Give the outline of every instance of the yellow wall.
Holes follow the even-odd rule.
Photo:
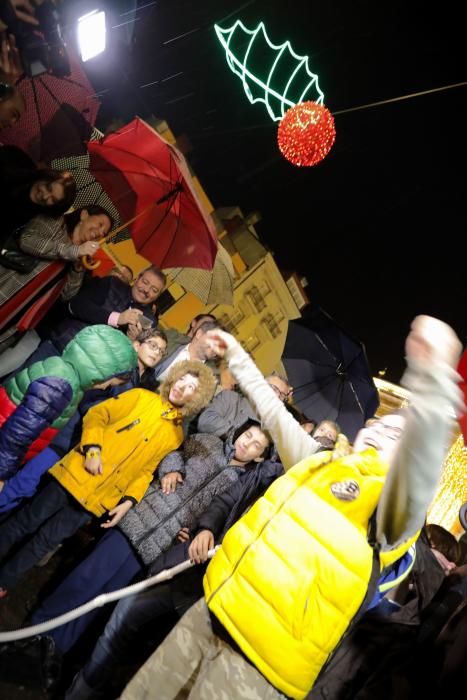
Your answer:
[[[128,240],[115,244],[108,244],[104,247],[104,251],[106,252],[119,263],[125,264],[130,266],[135,276],[144,269],[150,265],[150,262],[142,256],[137,253],[132,240]]]
[[[218,305],[209,309],[220,320],[225,314],[231,321],[239,311],[244,317],[232,332],[251,354],[261,371],[265,374],[271,373],[279,364],[287,332],[288,320],[299,317],[300,313],[284,280],[271,254],[268,254],[250,270],[244,270],[244,274],[236,280],[235,285],[233,306]],[[252,287],[262,290],[265,284],[269,286],[270,292],[263,295],[267,305],[261,311],[257,311],[248,294]],[[278,324],[280,331],[279,335],[274,339],[263,322],[268,314],[283,318]],[[251,348],[251,341],[259,341],[255,348]]]
[[[186,330],[192,318],[202,312],[205,308],[203,304],[195,295],[190,292],[187,292],[167,311],[161,316],[162,325],[167,328],[175,328],[181,331]]]

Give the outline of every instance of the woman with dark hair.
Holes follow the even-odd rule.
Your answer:
[[[21,250],[30,256],[49,259],[61,259],[75,261],[85,255],[93,255],[99,247],[97,240],[105,237],[111,229],[113,222],[112,218],[104,208],[98,205],[88,205],[49,222],[43,215],[37,216],[26,225],[18,235],[18,245]]]
[[[89,205],[57,218],[49,218],[43,215],[34,217],[17,235],[17,249],[9,251],[0,258],[0,304],[8,300],[47,266],[47,260],[64,260],[77,263],[82,256],[94,254],[100,246],[96,241],[108,234],[113,224],[112,216],[100,205]],[[82,280],[78,278],[72,283],[79,288]]]
[[[0,235],[1,244],[10,247],[6,240],[13,235],[17,229],[25,224],[34,217],[40,214],[46,217],[57,217],[65,213],[73,204],[76,194],[76,185],[72,174],[66,171],[38,168],[29,156],[20,149],[14,146],[1,146],[0,151],[0,201],[2,213],[2,227]]]
[[[54,301],[47,301],[47,290],[64,276],[63,265],[52,265],[51,261],[68,261],[74,264],[68,266],[65,283],[59,292],[63,300],[68,300],[80,289],[85,272],[80,266],[80,256],[95,254],[99,247],[97,240],[107,235],[113,224],[112,218],[104,208],[98,205],[89,205],[57,218],[48,218],[44,216],[36,216],[21,231],[16,238],[17,248],[2,252],[0,256],[0,353],[9,348],[10,355],[0,363],[0,377],[18,369],[37,348],[39,337],[33,330],[38,321],[28,323],[28,333],[23,338],[16,326],[18,314],[23,313],[32,302],[43,303],[42,309],[48,310]],[[16,338],[25,343],[21,348],[15,344]],[[10,322],[10,326],[5,326],[5,321]]]

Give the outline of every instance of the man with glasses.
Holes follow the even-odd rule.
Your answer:
[[[225,438],[231,429],[240,427],[248,420],[258,421],[258,417],[254,406],[247,398],[237,391],[225,389],[219,392],[208,406],[200,415],[198,419],[197,432],[210,433]],[[283,404],[288,402],[294,390],[283,377],[274,372],[265,377],[266,381]]]
[[[179,346],[160,363],[155,368],[154,375],[157,382],[163,381],[166,377],[173,366],[178,363],[187,360],[205,363],[213,369],[212,364],[217,356],[211,345],[207,340],[206,332],[220,328],[217,321],[208,320],[200,324],[197,328],[189,342]]]

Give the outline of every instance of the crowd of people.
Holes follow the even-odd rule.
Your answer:
[[[157,299],[167,282],[162,272],[151,265],[130,284],[119,268],[106,277],[86,279],[44,341],[0,387],[0,608],[31,567],[54,555],[65,540],[84,527],[94,532],[84,557],[81,553],[30,616],[31,625],[50,620],[102,593],[113,591],[189,559],[194,567],[172,580],[121,600],[105,619],[96,610],[47,632],[58,653],[66,660],[90,633],[96,645],[73,679],[64,677],[59,692],[66,698],[213,698],[296,698],[413,697],[424,654],[432,655],[429,690],[458,676],[460,664],[445,670],[439,631],[464,602],[467,591],[457,540],[440,526],[425,526],[426,512],[436,490],[455,411],[461,404],[455,369],[461,346],[453,331],[441,321],[423,316],[415,318],[406,343],[408,369],[403,381],[412,393],[408,409],[368,421],[351,444],[332,420],[314,421],[293,406],[293,387],[278,373],[264,377],[236,339],[224,331],[211,313],[194,317],[186,333],[158,327]],[[209,564],[208,557],[216,545],[221,545]]]
[[[77,192],[72,173],[45,168],[14,146],[0,146],[0,182],[3,215],[0,245],[0,305],[28,297],[19,295],[55,261],[61,262],[60,296],[33,336],[16,330],[17,313],[0,336],[0,618],[12,592],[34,566],[51,558],[77,531],[88,531],[89,543],[30,614],[31,625],[50,620],[100,594],[117,590],[189,559],[193,566],[169,581],[121,599],[106,615],[94,611],[51,629],[46,637],[62,660],[70,659],[83,638],[92,639],[89,656],[73,677],[56,678],[50,696],[78,700],[102,698],[217,699],[329,698],[340,699],[435,697],[465,679],[467,580],[460,546],[452,534],[425,519],[436,490],[455,415],[462,405],[455,368],[462,347],[452,328],[436,319],[421,315],[414,320],[406,341],[407,370],[402,382],[411,393],[407,409],[367,421],[351,444],[335,422],[303,415],[295,405],[289,379],[275,372],[265,377],[239,343],[210,312],[197,315],[186,330],[161,327],[157,303],[167,284],[166,275],[154,264],[137,273],[121,263],[103,277],[92,276],[83,263],[115,225],[110,214],[97,204],[71,210]],[[0,128],[14,126],[25,109],[14,80],[17,55],[14,38],[4,35],[0,55]],[[0,646],[0,663],[21,651],[5,643]],[[34,22],[26,2],[12,5]]]

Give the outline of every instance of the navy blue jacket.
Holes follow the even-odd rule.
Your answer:
[[[142,310],[145,316],[152,319],[155,328],[159,317],[153,313],[151,306],[138,303],[133,298],[130,286],[116,277],[109,276],[101,278],[96,277],[89,281],[69,302],[68,307],[71,317],[60,323],[56,331],[51,332],[51,338],[55,346],[60,350],[75,336],[78,331],[88,325],[99,324],[107,324],[109,316],[114,311],[122,312],[129,308]]]

